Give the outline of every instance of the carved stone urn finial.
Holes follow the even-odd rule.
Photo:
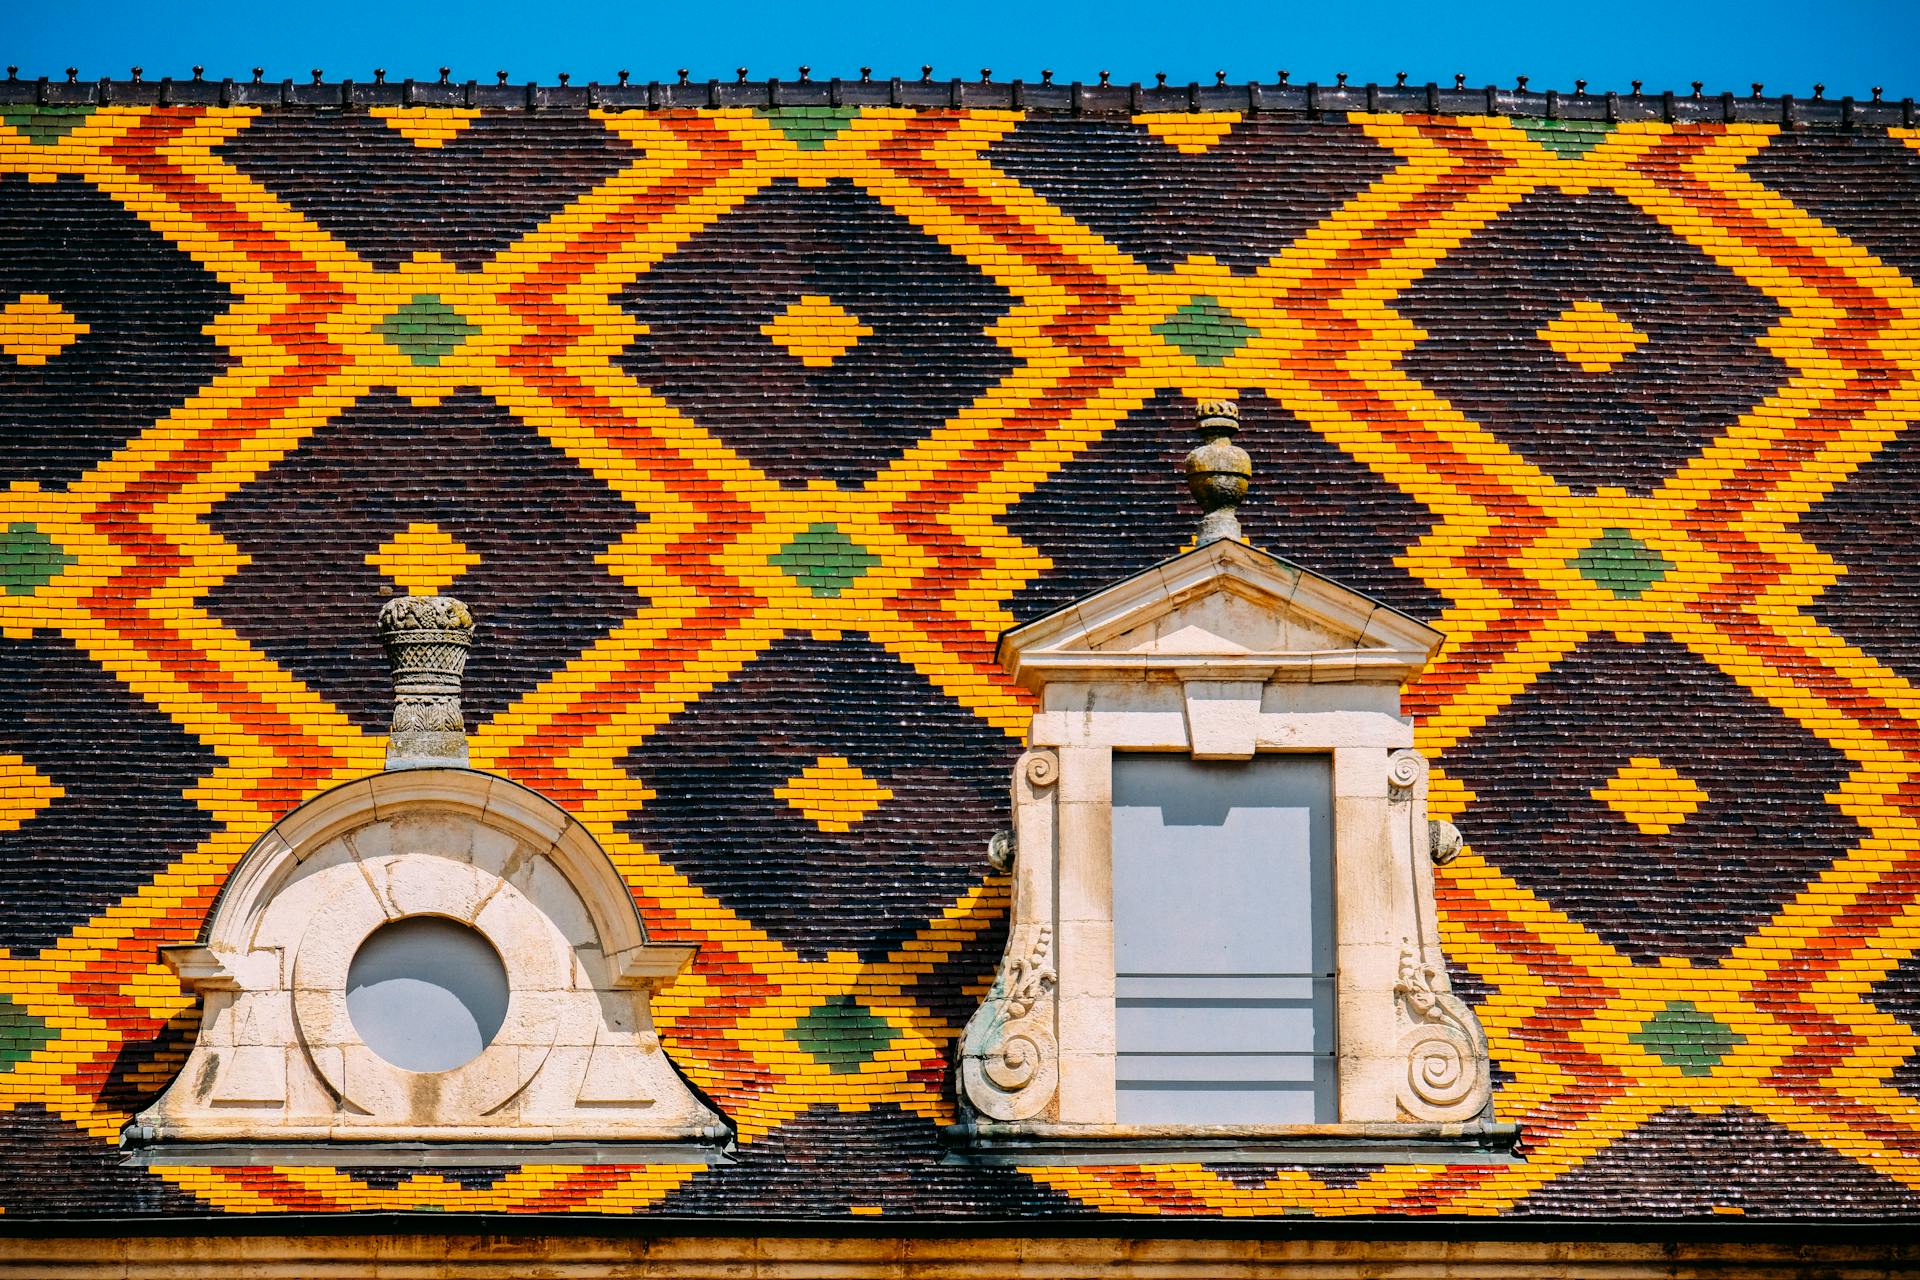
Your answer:
[[[379,619],[381,638],[390,664],[395,697],[386,762],[388,770],[427,767],[467,766],[468,752],[461,702],[461,683],[475,624],[465,604],[450,596],[418,595],[395,597],[382,608]]]
[[[1190,490],[1204,512],[1196,546],[1223,540],[1244,541],[1235,510],[1248,492],[1252,471],[1249,455],[1231,441],[1239,426],[1238,404],[1230,400],[1209,400],[1198,403],[1196,433],[1202,440],[1186,457],[1184,465]]]

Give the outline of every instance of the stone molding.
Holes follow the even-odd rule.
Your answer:
[[[1589,1224],[1557,1224],[1525,1232],[1503,1231],[1505,1224],[1445,1222],[1429,1229],[1321,1228],[1294,1220],[1265,1238],[1195,1238],[1181,1235],[1036,1233],[985,1236],[976,1228],[917,1235],[813,1235],[768,1233],[762,1223],[725,1235],[718,1226],[683,1221],[679,1232],[564,1232],[544,1223],[513,1231],[511,1222],[474,1223],[470,1215],[435,1215],[459,1221],[457,1230],[401,1226],[365,1233],[307,1225],[302,1233],[254,1221],[246,1233],[159,1233],[143,1222],[121,1235],[0,1238],[0,1276],[50,1280],[176,1280],[230,1266],[253,1280],[312,1280],[317,1276],[377,1275],[394,1280],[442,1280],[448,1276],[624,1277],[628,1280],[909,1280],[921,1276],[949,1280],[1264,1280],[1268,1277],[1358,1280],[1389,1276],[1523,1276],[1533,1280],[1663,1277],[1667,1280],[1799,1280],[1810,1275],[1912,1276],[1915,1271],[1910,1225],[1898,1224],[1852,1229],[1823,1222],[1817,1230],[1763,1224],[1635,1223],[1628,1234]]]
[[[1013,771],[1012,919],[1000,975],[961,1039],[959,1070],[964,1119],[952,1132],[960,1157],[1010,1163],[1128,1163],[1150,1150],[1155,1159],[1502,1161],[1509,1158],[1516,1131],[1492,1120],[1487,1041],[1471,1010],[1448,991],[1435,913],[1433,859],[1458,850],[1427,814],[1428,767],[1399,708],[1399,691],[1443,640],[1438,632],[1338,585],[1235,541],[1214,541],[1004,635],[1001,663],[1040,699],[1029,729],[1030,749]],[[1113,755],[1118,751],[1185,752],[1198,759],[1247,760],[1262,752],[1324,753],[1331,761],[1335,895],[1337,1124],[1125,1128],[1117,1123],[1111,821]]]
[[[137,1163],[200,1163],[213,1147],[260,1144],[302,1161],[345,1164],[391,1156],[394,1143],[425,1144],[411,1159],[461,1161],[460,1144],[483,1144],[494,1152],[554,1143],[596,1144],[626,1162],[645,1144],[673,1146],[676,1160],[716,1153],[730,1138],[724,1121],[695,1098],[669,1064],[652,1024],[650,994],[692,962],[694,947],[650,944],[625,883],[589,833],[550,801],[505,779],[465,769],[414,768],[351,782],[309,801],[275,824],[235,867],[199,942],[161,948],[162,957],[204,1002],[202,1023],[186,1065],[165,1094],[132,1121],[122,1141]],[[448,917],[478,930],[502,957],[510,992],[504,1023],[475,1059],[445,1072],[415,1073],[385,1062],[356,1032],[345,1001],[349,965],[364,939],[390,921],[417,916]]]

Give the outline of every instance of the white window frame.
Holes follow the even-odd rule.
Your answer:
[[[964,1033],[958,1061],[963,1116],[953,1133],[958,1158],[1008,1163],[1128,1162],[1137,1159],[1502,1161],[1509,1158],[1517,1131],[1493,1121],[1486,1040],[1471,1010],[1448,991],[1435,914],[1426,769],[1398,696],[1443,640],[1438,632],[1363,596],[1236,541],[1217,540],[1004,635],[999,660],[1039,700],[1013,781],[1012,904],[1006,957],[996,982]],[[1203,760],[1245,760],[1264,752],[1314,752],[1331,756],[1336,932],[1337,1124],[1127,1127],[1116,1122],[1114,945],[1111,882],[1112,761],[1115,751],[1184,752]]]

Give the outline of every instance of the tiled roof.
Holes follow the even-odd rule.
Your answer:
[[[1915,414],[1920,407],[1920,141],[1907,104],[1347,86],[1105,87],[923,81],[591,86],[0,83],[0,994],[0,1204],[10,1218],[142,1212],[412,1209],[756,1215],[1434,1214],[1910,1216],[1920,1211],[1920,653]],[[942,1163],[935,1129],[954,1115],[947,1057],[999,954],[1007,885],[984,865],[1030,704],[992,663],[999,632],[1177,550],[1192,526],[1176,472],[1194,397],[1238,397],[1257,481],[1239,517],[1252,540],[1440,626],[1449,642],[1410,694],[1440,816],[1460,824],[1470,848],[1439,874],[1443,936],[1493,1044],[1500,1118],[1524,1126],[1527,1160],[1504,1167],[970,1169]],[[195,1014],[153,946],[194,936],[227,870],[277,816],[331,784],[381,767],[386,701],[374,622],[383,590],[456,591],[480,621],[467,692],[475,764],[535,786],[581,817],[622,867],[654,938],[701,943],[696,969],[654,1003],[674,1061],[740,1128],[740,1164],[710,1169],[118,1169],[110,1155],[120,1125],[177,1071]]]

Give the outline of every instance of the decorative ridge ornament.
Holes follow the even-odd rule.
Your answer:
[[[465,767],[470,762],[461,703],[462,680],[475,626],[468,608],[455,597],[439,595],[408,595],[389,600],[378,615],[381,638],[390,665],[395,697],[386,761],[388,770],[430,767]]]
[[[1033,115],[1112,116],[1227,113],[1285,118],[1351,111],[1421,114],[1441,117],[1502,117],[1603,130],[1624,122],[1913,127],[1914,99],[1889,99],[1876,87],[1867,100],[1823,95],[1763,94],[1764,85],[1754,81],[1751,95],[1704,94],[1702,82],[1691,82],[1690,91],[1648,92],[1636,81],[1631,92],[1587,92],[1587,81],[1575,80],[1572,92],[1534,87],[1522,76],[1511,87],[1466,85],[1464,74],[1447,83],[1358,83],[1339,75],[1332,83],[1294,82],[1284,70],[1274,79],[1230,83],[1216,70],[1212,83],[1119,83],[1108,73],[1091,82],[1059,81],[1046,69],[1036,81],[1018,76],[934,79],[928,63],[916,75],[884,76],[865,69],[859,79],[772,78],[751,80],[743,67],[734,79],[638,81],[623,73],[613,82],[510,82],[504,71],[490,78],[455,80],[449,67],[435,80],[342,79],[268,80],[260,67],[248,78],[218,76],[146,81],[140,72],[82,80],[74,67],[64,77],[0,77],[0,106],[73,107],[157,104],[167,107],[260,107],[306,111],[386,107],[534,112],[553,108],[631,110],[819,107],[824,101],[849,108],[1020,111]]]
[[[1204,512],[1196,547],[1223,540],[1245,541],[1237,519],[1237,508],[1248,492],[1252,473],[1250,456],[1231,441],[1239,426],[1238,404],[1231,400],[1210,400],[1198,402],[1196,432],[1202,442],[1188,453],[1183,464],[1189,488]]]

